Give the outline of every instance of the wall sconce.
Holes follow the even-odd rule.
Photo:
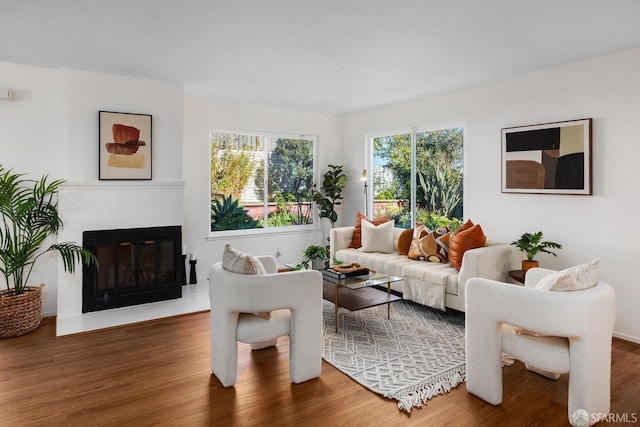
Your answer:
[[[4,100],[13,101],[16,99],[16,92],[9,88],[0,88],[0,100]]]
[[[368,218],[369,215],[368,210],[368,189],[367,170],[363,168],[361,179],[363,181],[364,185],[365,208],[365,214]]]

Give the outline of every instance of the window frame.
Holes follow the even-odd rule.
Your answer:
[[[268,209],[265,210],[264,222],[265,226],[260,228],[215,231],[211,231],[211,194],[212,186],[209,166],[208,171],[208,189],[209,197],[207,207],[207,216],[208,220],[207,231],[207,240],[214,240],[222,238],[239,237],[243,237],[257,235],[279,235],[285,233],[289,234],[298,233],[305,233],[309,231],[317,230],[320,226],[317,207],[315,203],[311,201],[313,214],[312,223],[308,224],[284,226],[277,226],[271,227],[267,226]],[[318,169],[319,139],[317,135],[300,134],[280,132],[271,132],[249,131],[233,130],[210,128],[208,133],[209,155],[208,159],[211,160],[211,137],[213,133],[220,133],[246,135],[263,137],[265,142],[262,152],[262,162],[266,172],[268,168],[268,146],[267,139],[298,139],[311,140],[313,144],[312,152],[313,154],[313,168],[312,177],[313,183],[318,182],[319,173]],[[263,175],[263,187],[266,191],[268,184],[268,172]],[[269,201],[265,196],[263,203],[265,208],[267,208]]]

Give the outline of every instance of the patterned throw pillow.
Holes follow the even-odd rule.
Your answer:
[[[257,258],[253,256],[234,249],[230,243],[225,243],[222,259],[222,265],[223,269],[239,274],[256,275],[265,275],[266,271],[263,265]],[[270,319],[272,315],[271,312],[260,312],[256,313],[251,313],[263,318]]]
[[[449,227],[442,227],[432,231],[428,229],[425,225],[418,222],[414,231],[410,248],[407,255],[411,259],[442,263],[446,263],[448,256],[448,247],[450,232]]]
[[[462,227],[452,234],[449,240],[449,262],[458,270],[460,270],[464,253],[468,250],[486,246],[486,237],[480,225],[474,225],[469,219]]]
[[[382,217],[377,218],[373,220],[368,219],[363,213],[357,212],[356,220],[351,244],[350,243],[349,248],[354,248],[358,249],[362,246],[361,239],[361,221],[364,220],[369,222],[375,225],[379,225],[386,222],[390,221],[392,218],[388,216]]]

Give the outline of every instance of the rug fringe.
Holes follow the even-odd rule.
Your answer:
[[[501,355],[501,359],[502,367],[512,366],[514,364],[515,360],[512,356],[508,354],[503,352]]]
[[[421,408],[423,402],[426,406],[428,400],[438,395],[448,393],[456,386],[465,381],[465,376],[464,372],[454,372],[452,375],[442,380],[418,390],[413,391],[402,397],[395,397],[398,401],[398,408],[407,412],[410,413],[413,407]]]

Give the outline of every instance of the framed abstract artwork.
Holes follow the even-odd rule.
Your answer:
[[[99,111],[99,180],[152,180],[152,116],[144,114],[123,113],[104,111]]]
[[[591,155],[592,133],[592,118],[576,120],[516,127],[502,129],[502,192],[507,193],[573,194],[578,195],[592,195],[592,159]]]

